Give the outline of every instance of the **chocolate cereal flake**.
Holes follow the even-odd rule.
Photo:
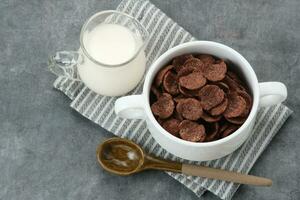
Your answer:
[[[172,64],[175,68],[175,71],[178,72],[183,66],[183,65],[186,61],[187,60],[191,58],[192,58],[194,57],[190,54],[186,54],[184,55],[178,56],[173,59]]]
[[[173,118],[169,119],[163,122],[162,125],[163,128],[170,133],[175,136],[178,136],[179,131],[179,127],[180,121],[177,119],[176,119]]]
[[[201,102],[202,106],[204,110],[209,110],[222,102],[224,98],[224,91],[217,86],[215,85],[206,85],[200,90],[198,95]]]
[[[216,116],[220,115],[224,113],[227,107],[228,103],[228,102],[227,98],[223,98],[225,99],[218,105],[210,110],[209,112],[212,116]]]
[[[224,61],[218,64],[213,64],[208,66],[204,68],[203,73],[206,78],[211,81],[219,81],[223,79],[224,79],[225,75],[227,71],[227,67]]]
[[[193,98],[186,98],[188,99],[183,99],[179,101],[176,107],[176,111],[182,115],[185,119],[192,120],[194,121],[199,119],[203,113],[201,105],[199,101]]]
[[[239,117],[227,118],[225,117],[227,121],[233,124],[241,125],[242,124],[246,121],[247,118],[245,117]]]
[[[205,132],[205,128],[202,124],[198,124],[198,123],[187,120],[185,120],[181,122],[179,126],[180,129],[179,134],[182,139],[193,142],[202,142],[204,141],[206,136]]]
[[[189,59],[184,63],[184,67],[196,68],[195,69],[195,70],[200,71],[202,72],[204,68],[204,64],[203,63],[200,59],[195,58],[191,58]]]
[[[228,136],[238,129],[240,127],[236,125],[230,125],[221,133],[221,137],[223,138]]]
[[[155,103],[152,104],[151,109],[153,113],[153,114],[163,119],[165,119],[171,116],[174,110],[174,108],[175,106],[171,95],[167,93],[163,93],[158,99]]]
[[[214,64],[215,60],[211,55],[203,54],[201,54],[195,57],[199,58],[203,63],[205,68],[206,67],[210,65],[213,64]]]
[[[246,101],[240,96],[236,93],[230,93],[232,94],[228,95],[228,104],[227,108],[224,113],[224,116],[227,118],[231,118],[240,116],[245,110],[246,108]]]
[[[169,65],[161,69],[158,73],[155,78],[155,86],[158,87],[162,84],[165,74],[173,68],[173,66],[171,65]]]
[[[164,77],[163,82],[163,86],[164,88],[169,94],[174,95],[178,94],[179,93],[178,86],[177,78],[176,74],[170,71],[168,71]]]
[[[179,82],[180,86],[184,87],[190,90],[193,90],[198,89],[206,84],[206,79],[202,74],[202,72],[194,72],[184,76],[183,76],[179,78]]]
[[[209,114],[205,112],[203,112],[201,116],[202,119],[207,122],[215,122],[219,121],[222,117],[221,115],[217,116],[212,116]]]

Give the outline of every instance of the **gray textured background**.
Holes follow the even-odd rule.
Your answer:
[[[100,10],[115,8],[121,0],[0,0],[0,7],[0,200],[59,199],[100,199],[176,199],[180,200],[197,199],[195,195],[176,181],[161,172],[147,172],[129,177],[117,177],[104,172],[96,163],[95,150],[98,143],[111,135],[78,114],[69,107],[69,99],[51,87],[55,77],[46,70],[47,57],[58,50],[73,50],[78,47],[80,27],[89,16]],[[299,55],[300,51],[300,0],[241,1],[233,0],[220,1],[214,0],[167,1],[152,0],[155,4],[199,39],[219,41],[241,52],[254,67],[260,81],[276,80],[284,82],[288,86],[289,96],[286,104],[295,112],[256,163],[251,173],[272,178],[275,184],[270,188],[242,186],[233,199],[284,199],[293,200],[300,199],[300,141],[299,137],[300,79]],[[206,194],[205,199],[217,199],[213,194]]]

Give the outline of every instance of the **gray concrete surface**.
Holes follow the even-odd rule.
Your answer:
[[[69,107],[69,99],[51,87],[54,76],[46,71],[47,56],[58,50],[77,49],[80,28],[84,21],[96,11],[115,8],[121,0],[0,0],[0,200],[33,200],[68,199],[72,200],[95,199],[100,200],[123,199],[158,199],[197,200],[196,196],[179,183],[161,172],[148,172],[129,177],[121,177],[113,176],[105,172],[97,165],[95,157],[95,148],[100,141],[112,135],[82,117]],[[299,115],[300,103],[300,63],[299,59],[300,47],[300,0],[294,0],[265,0],[243,1],[232,0],[218,1],[192,0],[188,1],[172,0],[161,1],[153,0],[155,4],[199,39],[219,41],[228,45],[241,52],[254,67],[260,81],[276,80],[284,82],[288,86],[289,96],[286,104],[295,112],[256,163],[250,173],[272,178],[275,184],[270,188],[242,186],[233,199],[284,199],[293,200],[300,199],[300,138]],[[219,199],[211,194],[206,194],[205,199]]]

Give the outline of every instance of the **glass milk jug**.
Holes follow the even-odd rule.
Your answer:
[[[59,52],[54,56],[50,58],[49,69],[58,76],[64,76],[77,81],[81,81],[91,90],[99,94],[109,96],[119,96],[127,93],[133,89],[139,82],[142,78],[144,74],[146,65],[146,59],[144,51],[144,46],[148,39],[148,33],[144,27],[135,19],[127,14],[115,11],[102,11],[94,15],[86,21],[82,28],[80,36],[80,47],[78,51],[65,51]]]

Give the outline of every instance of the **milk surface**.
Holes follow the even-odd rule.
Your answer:
[[[78,66],[79,75],[83,82],[92,90],[100,94],[110,96],[117,96],[125,94],[134,88],[142,78],[145,70],[146,60],[143,49],[132,61],[124,65],[118,67],[112,66],[105,66],[97,64],[85,56],[84,55],[83,63]],[[107,65],[117,65],[128,61],[135,55],[142,44],[142,40],[125,27],[114,24],[100,24],[89,32],[84,33],[83,40],[84,46],[91,57],[100,63]]]

